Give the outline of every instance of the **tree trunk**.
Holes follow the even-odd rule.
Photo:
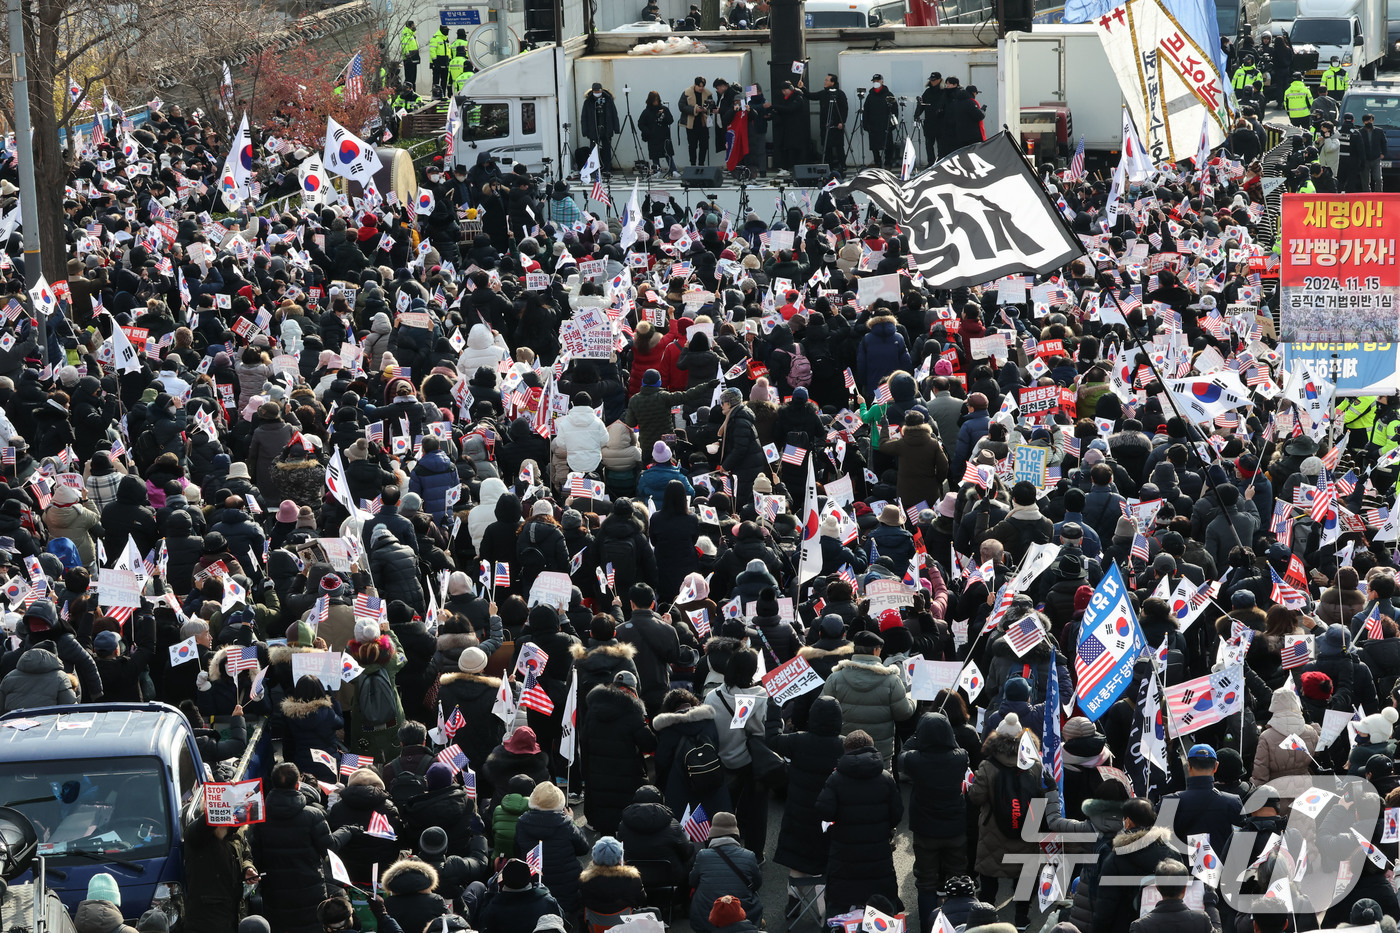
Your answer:
[[[66,279],[66,238],[62,207],[66,181],[66,165],[58,137],[58,103],[53,96],[59,80],[55,67],[58,57],[58,25],[64,12],[62,3],[55,0],[40,0],[37,6],[38,15],[28,18],[27,37],[30,51],[27,57],[34,160],[42,271],[48,281],[53,282]]]

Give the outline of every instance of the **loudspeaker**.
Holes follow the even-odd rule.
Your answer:
[[[807,187],[811,187],[823,184],[830,173],[830,167],[826,164],[799,164],[794,166],[793,173],[794,183]]]
[[[719,166],[689,166],[681,168],[682,183],[694,187],[720,187],[723,183],[723,169]]]
[[[1001,27],[1000,36],[1004,37],[1006,33],[1018,31],[1028,33],[1032,31],[1034,14],[1034,0],[998,0],[996,5],[998,19]]]

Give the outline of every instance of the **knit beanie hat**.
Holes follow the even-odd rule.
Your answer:
[[[1029,681],[1021,677],[1012,677],[1006,681],[1003,693],[1007,701],[1015,702],[1025,702],[1029,700],[1031,692]]]
[[[122,905],[121,892],[117,882],[111,874],[103,872],[92,876],[87,887],[86,899],[106,901],[118,906]]]
[[[746,919],[746,913],[739,899],[731,895],[724,895],[715,901],[710,911],[708,919],[711,925],[717,927],[726,927]]]
[[[624,856],[624,848],[622,843],[613,836],[603,836],[594,844],[591,855],[592,861],[596,864],[606,866],[616,866],[622,864]]]
[[[1021,723],[1019,717],[1016,713],[1013,712],[1006,715],[995,731],[996,734],[1018,737],[1024,732],[1024,728]]]

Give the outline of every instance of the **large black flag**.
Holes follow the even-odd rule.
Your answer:
[[[1005,131],[984,142],[959,150],[904,183],[894,172],[868,168],[832,190],[836,198],[860,192],[909,232],[910,249],[920,272],[931,287],[948,288],[981,284],[1011,273],[1050,271],[1085,253],[1079,241],[1064,228],[1044,190]]]

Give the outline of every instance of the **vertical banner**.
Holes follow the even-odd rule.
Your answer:
[[[1281,342],[1314,343],[1348,341],[1392,343],[1400,339],[1400,265],[1396,261],[1397,242],[1400,238],[1400,194],[1284,194],[1281,218]]]

